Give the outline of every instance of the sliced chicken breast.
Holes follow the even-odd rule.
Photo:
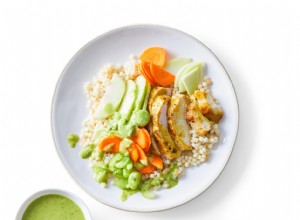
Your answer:
[[[168,110],[168,117],[169,129],[172,136],[175,141],[176,145],[183,151],[186,150],[190,150],[192,149],[191,144],[191,136],[190,132],[191,128],[189,124],[186,119],[186,115],[187,107],[189,103],[189,97],[185,95],[179,94],[175,94],[173,95],[172,95],[170,104]]]
[[[169,134],[168,125],[167,114],[168,104],[170,100],[170,97],[165,95],[161,95],[156,97],[155,101],[153,103],[151,111],[152,116],[153,132],[154,137],[158,145],[159,152],[168,159],[172,160],[180,156],[181,152],[179,148],[175,143],[170,133]]]
[[[148,103],[148,109],[151,114],[152,106],[155,100],[158,96],[163,95],[171,96],[172,90],[171,88],[159,87],[154,87],[151,91]]]
[[[219,122],[223,115],[223,111],[219,104],[216,103],[211,94],[210,92],[206,93],[198,91],[195,91],[194,95],[196,98],[198,103],[199,109],[204,116],[215,123],[217,123]]]
[[[191,97],[191,102],[188,106],[187,112],[186,114],[186,118],[189,123],[194,130],[195,130],[198,135],[203,136],[205,135],[211,130],[212,126],[212,122],[209,121],[201,112],[198,106],[198,104],[195,96],[193,94]]]

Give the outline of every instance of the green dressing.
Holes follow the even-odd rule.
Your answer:
[[[82,211],[78,205],[68,198],[64,196],[55,194],[49,194],[40,197],[34,200],[26,209],[22,217],[22,220],[40,220],[44,219],[59,220],[85,220],[85,218]]]
[[[67,138],[67,140],[71,148],[74,148],[75,147],[79,140],[79,136],[75,134],[69,134]]]

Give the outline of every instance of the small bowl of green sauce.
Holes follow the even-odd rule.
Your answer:
[[[16,216],[16,220],[40,220],[44,219],[59,220],[92,220],[91,216],[87,207],[80,198],[73,194],[67,191],[56,189],[50,189],[46,190],[40,191],[31,196],[23,203]]]

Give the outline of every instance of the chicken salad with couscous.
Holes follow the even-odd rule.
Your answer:
[[[160,47],[150,47],[143,51],[139,57],[131,56],[129,62],[123,65],[106,65],[94,79],[85,85],[85,92],[88,100],[87,105],[90,114],[83,122],[83,128],[80,137],[82,148],[80,152],[81,157],[90,161],[90,165],[94,175],[95,180],[105,187],[112,184],[122,189],[121,200],[126,200],[129,196],[139,192],[146,198],[155,198],[155,191],[164,188],[171,188],[177,185],[178,181],[184,174],[184,170],[189,167],[196,166],[207,161],[213,147],[219,140],[220,133],[218,124],[223,115],[223,111],[217,100],[212,95],[210,89],[212,82],[205,74],[204,62],[193,61],[191,58],[177,57],[167,61],[167,51]]]

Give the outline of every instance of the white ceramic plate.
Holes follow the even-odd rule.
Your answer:
[[[143,211],[143,212],[164,210],[181,205],[194,198],[203,192],[216,180],[224,168],[231,154],[238,131],[238,105],[233,86],[227,73],[218,59],[203,43],[181,31],[166,27],[151,25],[137,25],[116,29],[98,37],[87,44],[73,57],[64,70],[58,82],[53,99],[52,110],[52,132],[58,153],[66,168],[72,176],[86,192],[99,201],[110,206],[120,209],[132,211]],[[219,143],[215,147],[209,160],[205,163],[195,168],[188,169],[185,175],[175,188],[158,191],[158,198],[151,200],[143,198],[139,193],[130,197],[125,203],[119,200],[121,190],[115,187],[103,188],[93,179],[92,172],[88,165],[88,161],[81,159],[78,155],[80,148],[71,149],[68,145],[66,138],[69,133],[80,133],[82,122],[87,116],[88,112],[86,108],[87,100],[84,93],[84,83],[91,80],[106,63],[122,64],[128,61],[130,54],[139,55],[146,48],[151,46],[160,46],[166,49],[171,57],[179,56],[192,58],[196,61],[204,61],[207,66],[207,74],[213,81],[212,89],[213,96],[218,99],[225,113],[220,125],[221,129],[221,135]]]

